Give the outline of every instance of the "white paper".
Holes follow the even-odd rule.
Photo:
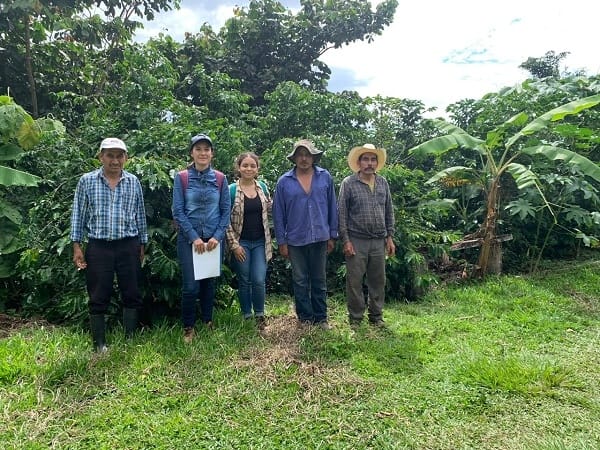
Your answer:
[[[195,279],[198,280],[220,276],[221,268],[221,256],[220,243],[211,251],[206,251],[201,254],[196,252],[192,243],[192,249],[194,272]]]

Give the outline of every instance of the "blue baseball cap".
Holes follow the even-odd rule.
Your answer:
[[[195,144],[201,141],[207,141],[212,150],[213,146],[213,145],[212,141],[208,135],[204,134],[201,133],[196,135],[191,138],[190,143],[189,150],[191,151]]]

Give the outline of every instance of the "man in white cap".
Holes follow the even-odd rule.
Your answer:
[[[143,303],[139,285],[141,273],[141,262],[144,256],[144,247],[148,240],[147,226],[143,195],[141,185],[137,177],[123,169],[127,156],[127,147],[120,138],[106,138],[100,144],[99,157],[103,167],[81,176],[76,188],[71,219],[71,230],[70,237],[73,243],[73,260],[78,270],[86,269],[86,282],[89,299],[90,325],[94,349],[97,353],[106,351],[105,328],[105,315],[109,307],[115,273],[123,303],[123,324],[127,338],[131,337],[138,326],[138,312]],[[82,245],[87,238],[87,244],[84,252]]]
[[[337,208],[333,178],[327,170],[318,166],[322,151],[317,149],[311,141],[304,139],[295,142],[292,152],[286,157],[296,165],[278,179],[274,195],[273,212],[274,229],[279,251],[282,256],[289,259],[291,264],[295,306],[298,319],[300,325],[315,325],[323,329],[329,329],[326,300],[326,264],[327,254],[333,250],[338,234]]]
[[[339,223],[339,234],[342,241],[347,270],[346,277],[346,294],[350,325],[360,325],[367,307],[363,292],[363,281],[365,277],[368,290],[368,317],[371,324],[383,327],[383,308],[385,300],[385,257],[395,255],[395,246],[393,240],[395,222],[391,194],[387,180],[376,173],[384,166],[386,159],[385,149],[377,148],[371,144],[365,144],[351,150],[348,156],[348,163],[354,174],[345,178],[341,183],[338,201]]]

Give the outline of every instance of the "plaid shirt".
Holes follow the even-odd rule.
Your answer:
[[[386,179],[378,175],[375,176],[375,187],[374,191],[365,183],[359,179],[358,173],[345,178],[341,183],[338,201],[339,223],[339,234],[344,244],[354,237],[364,239],[380,239],[393,236],[395,223],[390,189]]]
[[[102,169],[98,169],[82,176],[79,181],[75,193],[71,221],[71,228],[70,239],[74,242],[82,242],[84,237],[111,241],[131,237],[139,236],[141,244],[146,244],[148,240],[146,217],[142,190],[141,185],[137,177],[123,169],[119,182],[113,191],[105,177]]]
[[[240,246],[239,241],[243,228],[244,212],[244,195],[243,190],[239,188],[239,182],[237,182],[236,192],[231,211],[231,221],[226,233],[228,246],[228,250],[232,251]],[[271,208],[271,201],[268,192],[264,192],[255,180],[256,189],[262,205],[262,219],[265,235],[265,250],[266,260],[269,261],[272,257],[272,247],[268,216],[268,212]]]

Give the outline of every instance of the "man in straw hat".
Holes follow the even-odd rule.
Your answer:
[[[123,169],[127,158],[127,147],[120,138],[106,138],[100,144],[99,157],[103,167],[81,176],[76,188],[71,219],[71,230],[70,237],[73,244],[73,262],[78,270],[85,270],[86,282],[89,300],[90,325],[94,350],[99,353],[107,350],[105,338],[105,315],[109,307],[115,273],[123,302],[123,324],[126,336],[131,338],[138,325],[138,311],[142,304],[142,298],[140,289],[141,271],[141,262],[144,257],[144,248],[148,240],[146,217],[142,190],[139,178]],[[82,245],[86,237],[88,241],[84,252]]]
[[[363,280],[365,276],[368,289],[368,317],[371,324],[383,327],[383,309],[385,297],[385,257],[395,255],[395,246],[392,239],[394,234],[394,215],[390,190],[386,179],[376,173],[386,163],[386,153],[384,148],[376,148],[372,143],[352,148],[348,156],[348,163],[354,174],[345,178],[342,182],[340,188],[338,208],[339,214],[339,232],[343,245],[343,251],[346,261],[346,288],[347,306],[351,325],[361,324],[367,306],[363,293]]]
[[[295,143],[292,152],[286,157],[296,165],[278,179],[274,194],[273,217],[275,234],[280,254],[291,261],[293,287],[296,312],[300,324],[314,324],[323,329],[329,329],[326,300],[326,256],[334,249],[334,241],[338,235],[338,226],[337,207],[333,179],[328,171],[316,165],[320,159],[322,151],[317,149],[311,141],[303,139]]]

